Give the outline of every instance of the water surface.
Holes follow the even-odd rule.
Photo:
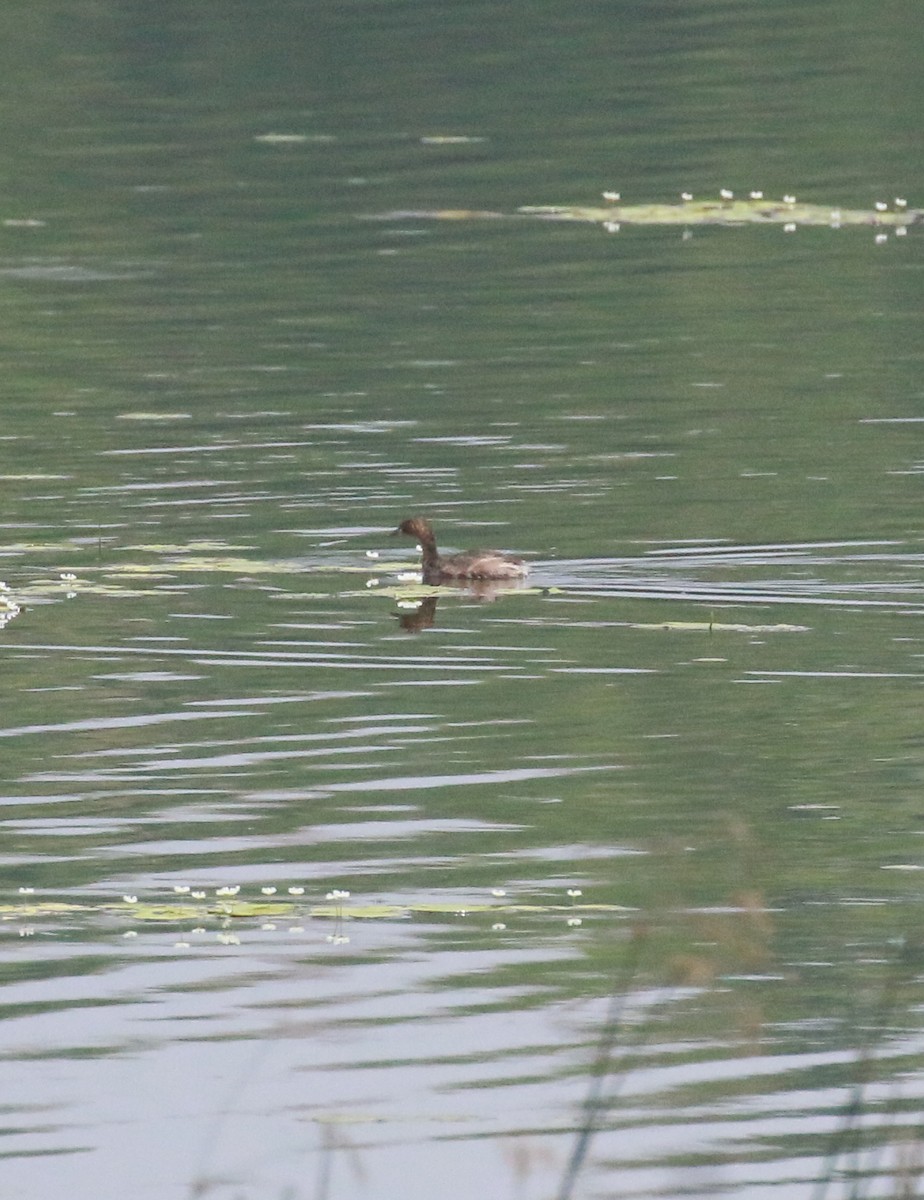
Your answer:
[[[603,230],[542,222],[370,220],[397,211],[595,202],[604,188],[638,201],[729,187],[862,207],[913,195],[920,38],[895,15],[848,4],[588,9],[280,3],[244,11],[69,7],[41,2],[7,31],[7,182],[0,270],[4,380],[0,573],[10,591],[0,637],[4,918],[0,1042],[10,1084],[0,1154],[10,1196],[289,1198],[474,1197],[912,1195],[919,1149],[921,840],[920,238],[820,229]],[[425,590],[413,581],[414,546],[387,533],[412,512],[430,516],[446,549],[493,544],[531,559],[529,587]]]

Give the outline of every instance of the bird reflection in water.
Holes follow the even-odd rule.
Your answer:
[[[460,581],[456,584],[451,584],[444,581],[441,585],[442,594],[455,594],[484,603],[491,602],[502,596],[519,590],[524,585],[509,581],[473,580]],[[437,606],[441,597],[438,593],[424,596],[419,602],[404,602],[414,604],[413,608],[409,607],[393,614],[403,630],[412,633],[418,633],[434,626]]]

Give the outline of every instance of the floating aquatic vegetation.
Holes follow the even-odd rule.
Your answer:
[[[339,924],[351,920],[403,920],[419,916],[467,917],[487,914],[493,916],[529,915],[566,916],[570,921],[582,914],[626,914],[635,910],[617,904],[574,902],[581,892],[571,888],[567,893],[568,903],[496,903],[507,896],[505,889],[493,889],[492,902],[418,901],[407,903],[367,902],[354,900],[348,890],[335,889],[327,893],[322,903],[299,902],[305,887],[293,886],[287,888],[288,899],[267,899],[268,888],[260,888],[261,899],[250,900],[240,896],[240,886],[215,888],[211,896],[203,891],[178,887],[173,890],[177,898],[167,901],[146,899],[135,894],[127,894],[115,899],[81,903],[42,899],[27,888],[20,889],[21,900],[0,903],[0,921],[19,921],[82,915],[111,917],[125,916],[132,921],[164,924],[215,919],[223,921],[298,916],[303,918],[332,920]]]
[[[337,573],[368,574],[368,566],[339,563],[308,562],[304,560],[292,560],[248,558],[235,554],[212,555],[201,552],[208,547],[194,546],[189,554],[183,546],[146,544],[126,548],[135,552],[161,555],[161,561],[151,563],[129,562],[108,565],[103,569],[108,578],[142,576],[150,579],[167,578],[186,573],[226,573],[250,576],[260,575],[299,576]],[[217,543],[212,549],[222,549]]]
[[[8,473],[0,474],[0,481],[8,482],[12,481],[39,482],[67,480],[73,477],[69,474],[40,472],[24,472],[22,473]]]
[[[131,281],[149,278],[155,273],[150,267],[121,264],[92,266],[58,260],[28,259],[0,265],[0,276],[38,282],[83,284],[87,283],[117,281]]]
[[[666,621],[647,623],[631,623],[628,627],[638,630],[690,632],[738,632],[750,634],[786,633],[791,632],[810,632],[810,627],[799,625],[781,623],[775,624],[760,624],[702,621]]]
[[[239,552],[254,548],[250,546],[235,545],[223,540],[214,540],[199,539],[184,543],[139,543],[123,545],[120,549],[126,552],[140,552],[162,554],[195,554]]]
[[[455,145],[478,144],[485,142],[487,138],[483,136],[467,135],[426,135],[419,139],[421,145],[438,146]]]
[[[319,144],[328,144],[333,143],[337,140],[335,136],[326,134],[309,134],[268,132],[264,134],[255,135],[253,141],[268,145],[293,145],[310,143]]]
[[[781,200],[765,199],[761,193],[753,193],[746,199],[735,199],[731,192],[723,191],[718,200],[681,199],[679,204],[656,203],[635,205],[614,203],[606,207],[562,206],[522,206],[517,211],[523,215],[555,220],[592,222],[603,225],[736,225],[753,224],[782,225],[785,231],[793,231],[800,226],[818,226],[834,228],[854,226],[903,228],[924,221],[924,211],[910,208],[898,200],[893,208],[883,204],[871,209],[854,209],[796,201],[795,196],[786,196]]]
[[[0,630],[21,612],[21,607],[10,591],[8,585],[4,582],[0,582]]]
[[[510,213],[488,210],[453,209],[396,211],[377,215],[374,219],[494,220],[518,217],[599,224],[609,232],[617,232],[624,226],[644,225],[693,227],[697,226],[778,225],[790,233],[802,226],[838,228],[854,226],[890,229],[899,237],[911,226],[924,222],[924,210],[910,207],[905,199],[898,197],[890,204],[880,200],[872,209],[858,209],[799,201],[794,195],[786,195],[780,200],[766,198],[761,191],[751,191],[747,198],[736,199],[732,191],[723,188],[718,198],[696,200],[690,192],[681,192],[679,203],[624,203],[619,192],[607,191],[602,194],[607,206],[555,205],[525,205]]]
[[[120,413],[116,415],[116,419],[150,422],[168,422],[191,419],[192,414],[187,412],[156,412],[140,410]]]
[[[4,612],[4,607],[9,606],[15,609],[14,615],[20,611],[23,602],[40,603],[62,599],[72,599],[80,595],[129,597],[138,597],[158,594],[154,589],[133,587],[129,588],[110,582],[90,579],[70,573],[62,573],[57,579],[41,579],[17,585],[15,589],[15,600],[9,591],[5,598],[0,593],[0,617]]]

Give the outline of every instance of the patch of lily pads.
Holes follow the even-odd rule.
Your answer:
[[[521,914],[555,916],[565,914],[577,925],[583,915],[628,913],[634,910],[616,904],[579,902],[580,892],[574,889],[569,892],[569,902],[517,903],[507,900],[502,889],[497,889],[490,900],[478,901],[426,900],[407,903],[365,902],[350,897],[350,893],[335,891],[327,894],[323,902],[311,903],[293,895],[248,899],[237,895],[235,888],[218,889],[212,894],[199,893],[197,898],[185,887],[177,892],[186,893],[166,900],[148,900],[132,896],[81,903],[40,898],[32,894],[0,904],[0,921],[32,921],[41,919],[100,916],[126,918],[133,922],[169,924],[208,920],[225,922],[251,919],[268,920],[286,918],[329,920],[340,922],[352,920],[403,920],[419,917],[511,916]]]

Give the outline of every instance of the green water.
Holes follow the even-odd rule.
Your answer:
[[[0,963],[0,1042],[9,1080],[0,1153],[9,1196],[236,1200],[727,1195],[743,1199],[913,1195],[920,1077],[922,462],[920,233],[879,238],[869,229],[622,229],[512,219],[433,221],[399,212],[594,203],[607,188],[631,202],[750,190],[860,208],[901,197],[918,206],[921,33],[900,9],[838,4],[504,5],[295,4],[33,5],[4,19],[0,257],[0,574],[20,611],[0,612],[0,896],[7,938]],[[429,515],[445,548],[492,544],[530,558],[530,587],[508,594],[424,593],[408,579],[415,547],[387,533],[414,512]]]

